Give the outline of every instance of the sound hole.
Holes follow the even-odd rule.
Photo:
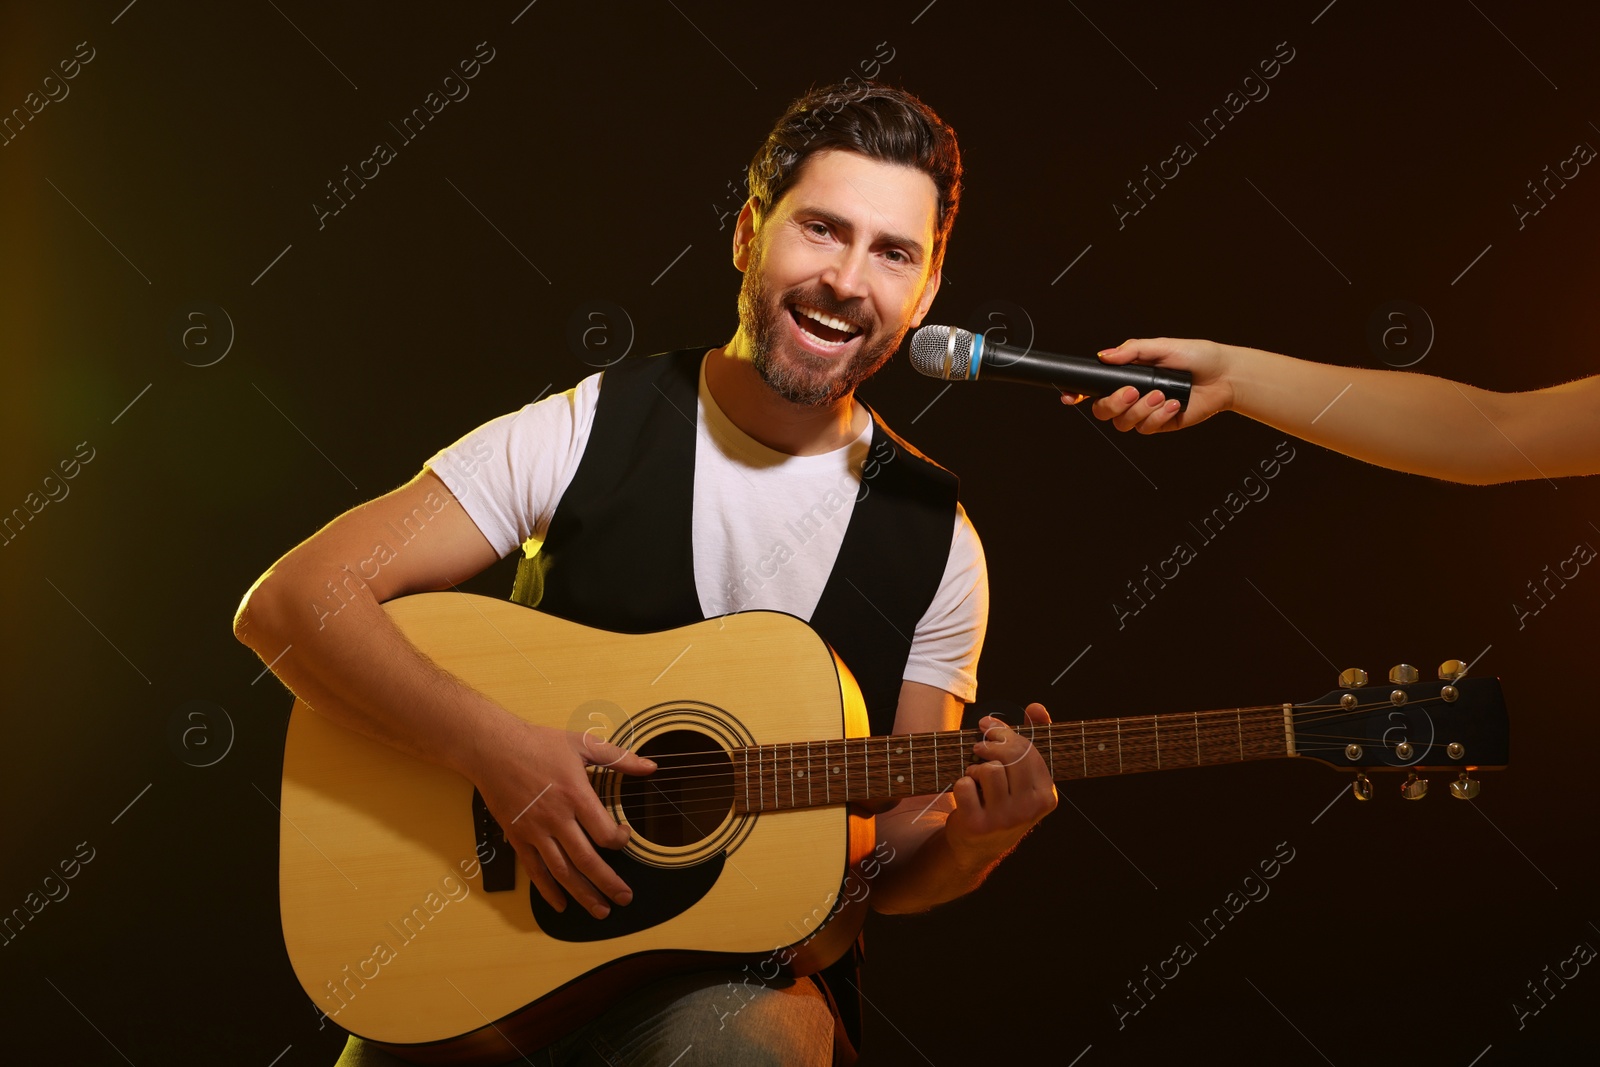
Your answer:
[[[652,737],[636,750],[657,763],[658,771],[647,777],[623,776],[620,789],[622,809],[633,831],[649,841],[665,847],[684,847],[705,839],[722,824],[732,808],[734,789],[732,762],[727,752],[706,735],[688,730],[675,730]]]

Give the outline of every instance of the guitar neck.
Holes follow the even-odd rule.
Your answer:
[[[731,750],[736,809],[757,812],[941,793],[958,781],[975,762],[972,746],[983,738],[979,730],[773,744]],[[1289,704],[1260,707],[1022,725],[1011,728],[1036,747],[1056,781],[1230,763],[1296,755]]]

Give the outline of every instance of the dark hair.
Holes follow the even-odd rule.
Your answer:
[[[811,90],[788,107],[749,164],[747,188],[762,212],[770,211],[793,184],[804,161],[813,153],[829,150],[852,151],[872,159],[913,167],[929,175],[935,184],[938,200],[933,255],[934,266],[940,262],[959,206],[962,167],[954,130],[920,99],[901,89],[849,79],[842,83]]]

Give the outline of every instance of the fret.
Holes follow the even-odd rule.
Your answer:
[[[942,789],[942,771],[939,764],[938,744],[939,733],[933,733],[932,738],[934,773],[934,779],[926,791],[937,792]]]
[[[1121,737],[1121,721],[1119,716],[1116,721],[1118,771],[1119,774],[1123,772]]]
[[[831,741],[824,739],[822,743],[823,749],[823,761],[825,796],[824,804],[831,804],[831,764],[828,747]]]
[[[883,739],[885,778],[885,796],[893,796],[892,773],[892,768],[888,737]]]
[[[1055,732],[1053,728],[1047,730],[1047,740],[1048,746],[1047,759],[1051,780],[1055,781],[1055,773],[1053,761]]]
[[[1080,746],[1082,755],[1083,769],[1084,778],[1090,777],[1087,762],[1087,747],[1084,721],[1080,719]]]
[[[1191,715],[1188,722],[1184,723],[1181,729],[1181,734],[1185,740],[1181,745],[1175,741],[1173,745],[1173,763],[1177,766],[1201,766],[1204,762],[1202,755],[1201,735],[1196,716]],[[1175,714],[1166,717],[1172,722],[1172,729],[1175,736],[1180,735],[1179,717]]]
[[[871,751],[874,738],[867,738],[862,740],[862,760],[863,764],[862,777],[862,789],[866,797],[870,799],[876,796],[876,788],[873,784],[874,773],[872,769],[874,761]]]
[[[1154,735],[1154,748],[1156,764],[1156,769],[1161,769],[1161,760],[1159,740],[1159,715],[1152,717],[1152,723]]]
[[[909,771],[912,787],[910,791],[913,794],[917,792],[917,783],[915,767],[915,751],[916,739],[914,735],[909,738],[908,743],[909,750],[908,754],[909,758],[908,763]]]
[[[761,777],[762,767],[762,748],[756,746],[757,762],[757,788],[758,804],[757,811],[764,811],[765,807],[763,791],[764,787]]]
[[[805,775],[807,786],[807,807],[812,806],[811,759],[809,739],[806,743],[806,768]]]
[[[1241,761],[1245,759],[1243,741],[1241,710],[1236,708],[1236,728],[1238,732],[1239,750],[1239,757]]]

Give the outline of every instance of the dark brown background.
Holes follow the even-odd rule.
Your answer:
[[[1050,351],[1087,352],[1133,335],[1208,336],[1356,366],[1397,362],[1497,389],[1527,389],[1595,371],[1600,176],[1589,166],[1520,230],[1511,205],[1540,170],[1599,140],[1594,10],[1479,0],[1398,13],[1376,2],[1018,5],[937,0],[810,8],[709,3],[425,5],[109,2],[0,14],[0,108],[8,113],[85,39],[96,57],[0,154],[5,406],[0,511],[20,505],[83,440],[96,450],[69,487],[0,551],[7,617],[1,911],[10,912],[85,840],[96,857],[0,954],[6,1031],[28,1062],[331,1064],[339,1044],[295,985],[277,932],[275,797],[289,697],[228,631],[239,595],[276,556],[340,511],[406,480],[432,451],[478,422],[588,374],[600,356],[568,345],[568,323],[594,299],[625,311],[637,352],[723,340],[733,332],[737,279],[718,217],[762,133],[790,97],[893,49],[882,77],[920,93],[960,130],[970,181],[932,321],[1005,323]],[[1473,488],[1381,471],[1309,446],[1141,613],[1119,630],[1111,601],[1274,450],[1282,435],[1230,415],[1177,437],[1114,437],[1041,390],[921,380],[900,356],[866,391],[892,424],[957,472],[990,558],[994,606],[981,686],[986,697],[1045,700],[1062,717],[1308,700],[1331,688],[1336,667],[1479,657],[1475,672],[1503,677],[1516,729],[1511,769],[1488,775],[1474,808],[1444,794],[1405,804],[1387,776],[1373,804],[1334,799],[1347,779],[1317,764],[1282,763],[1081,783],[978,895],[922,918],[875,921],[870,933],[871,1062],[941,1064],[1045,1050],[1059,1062],[1537,1063],[1590,1052],[1599,978],[1588,967],[1520,1030],[1511,1005],[1527,983],[1600,936],[1595,854],[1593,639],[1600,578],[1585,570],[1521,628],[1511,602],[1582,543],[1600,544],[1600,498],[1589,480]],[[321,231],[311,204],[482,40],[497,58]],[[1121,1031],[1110,1003],[1285,840],[1297,858]],[[1296,56],[1212,144],[1187,129],[1286,40]],[[1111,202],[1183,137],[1200,156],[1120,231]],[[1412,315],[1406,350],[1369,347],[1368,320],[1394,299],[1425,308],[1434,336]],[[171,325],[199,307],[205,329],[183,348]],[[613,311],[605,336],[619,351],[631,332]]]

